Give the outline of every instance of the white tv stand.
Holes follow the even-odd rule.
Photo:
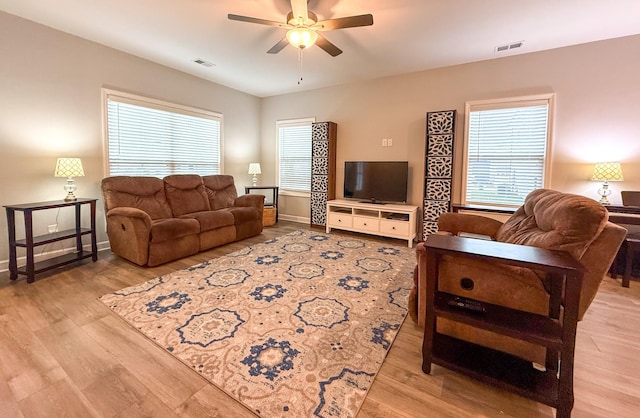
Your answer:
[[[417,212],[418,206],[399,204],[374,204],[338,199],[327,201],[327,216],[326,233],[330,232],[332,228],[381,236],[407,240],[410,249],[416,236]]]

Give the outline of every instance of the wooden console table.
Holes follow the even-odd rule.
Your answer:
[[[28,284],[35,280],[35,274],[91,257],[93,262],[97,261],[96,221],[96,199],[84,198],[79,198],[74,201],[67,201],[63,200],[5,206],[7,218],[9,245],[9,271],[11,280],[16,280],[19,274],[26,275]],[[75,206],[75,228],[33,237],[33,212],[36,211]],[[34,261],[34,248],[39,246],[71,238],[76,238],[76,252],[55,257],[36,263]],[[16,240],[15,211],[24,213],[25,239]],[[81,228],[81,207],[87,203],[90,207],[90,228]],[[24,247],[26,251],[26,265],[21,267],[17,267],[17,247]],[[91,235],[91,251],[87,252],[83,250],[82,235]]]
[[[626,246],[626,251],[622,282],[622,287],[629,287],[631,276],[634,258],[635,255],[640,252],[640,233],[636,232],[634,233],[629,233],[625,238],[625,242],[619,251],[619,255],[622,248]],[[626,225],[640,225],[640,207],[625,206],[621,207],[615,207],[615,211],[610,211],[609,221],[615,223],[624,227]],[[609,270],[614,280],[617,276],[617,270],[613,267]]]
[[[422,350],[423,358],[423,371],[430,374],[433,363],[514,392],[557,409],[557,418],[569,418],[573,404],[573,365],[578,312],[583,272],[583,265],[566,253],[533,247],[451,236],[430,235],[425,242],[427,278],[426,289],[426,317]],[[472,301],[480,304],[485,312],[476,312],[449,306],[456,296],[438,290],[439,262],[443,255],[481,259],[496,263],[536,269],[547,273],[550,278],[551,287],[549,316],[539,315],[487,303]],[[546,371],[534,369],[531,363],[515,356],[437,333],[436,323],[438,316],[546,347],[547,351]]]

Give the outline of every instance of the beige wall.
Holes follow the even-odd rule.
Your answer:
[[[339,198],[342,193],[344,160],[408,160],[410,168],[409,201],[419,206],[422,197],[425,120],[425,112],[454,109],[458,110],[454,188],[454,201],[460,201],[460,175],[465,101],[544,93],[556,93],[555,129],[552,160],[551,188],[585,195],[597,199],[598,185],[588,181],[595,161],[618,161],[622,163],[625,181],[612,184],[611,203],[620,203],[620,189],[640,190],[640,78],[640,55],[631,51],[640,51],[640,35],[612,40],[404,75],[342,86],[265,98],[262,107],[262,160],[268,162],[263,181],[276,176],[271,170],[275,156],[275,120],[313,116],[318,121],[333,121],[338,124],[337,179],[336,189]],[[309,217],[308,200],[283,196],[283,214]],[[381,147],[382,138],[393,138],[393,147]]]
[[[219,112],[224,115],[225,172],[234,175],[239,189],[251,182],[246,170],[250,161],[261,161],[263,170],[259,184],[273,184],[275,180],[275,121],[282,119],[315,117],[317,121],[335,121],[338,125],[338,198],[342,193],[344,160],[408,160],[410,164],[409,202],[420,205],[423,184],[424,122],[426,111],[458,109],[455,169],[460,173],[465,101],[551,92],[557,93],[556,118],[551,187],[596,198],[597,185],[588,181],[593,162],[611,160],[622,161],[626,181],[613,184],[612,203],[620,203],[620,189],[640,189],[640,83],[637,76],[640,72],[640,36],[636,36],[359,83],[260,99],[16,17],[0,12],[0,205],[60,199],[64,196],[64,179],[52,177],[56,156],[80,156],[84,161],[86,176],[77,180],[79,196],[100,198],[99,183],[104,174],[102,145],[100,88],[108,87]],[[309,200],[283,196],[280,201],[280,214],[296,219],[309,218]],[[57,222],[62,228],[72,226],[71,215],[52,212],[39,214],[35,224],[36,233],[46,233],[46,225]],[[5,269],[8,252],[6,219],[0,215],[0,270]],[[99,202],[99,241],[105,242],[104,215]],[[454,179],[454,201],[460,198],[460,175]],[[382,138],[393,138],[393,147],[381,147]],[[57,250],[53,247],[38,248],[39,252]]]
[[[82,158],[86,176],[76,179],[78,196],[101,198],[99,184],[104,174],[103,161],[101,90],[102,86],[223,113],[224,123],[224,168],[226,173],[234,175],[238,188],[251,184],[247,174],[248,162],[259,160],[260,152],[259,131],[260,99],[82,39],[0,12],[0,205],[63,199],[65,179],[52,177],[57,156],[77,156]],[[0,216],[0,270],[5,269],[8,256],[8,243],[5,213]],[[56,223],[56,210],[35,214],[34,229],[37,234],[46,233],[46,225]],[[101,200],[98,204],[98,241],[107,241]],[[73,227],[73,218],[63,209],[57,222],[61,228]],[[63,248],[60,243],[37,248],[37,254]],[[18,224],[23,221],[19,213]]]

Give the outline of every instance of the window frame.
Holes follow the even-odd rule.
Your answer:
[[[110,176],[111,167],[109,149],[109,134],[108,103],[109,99],[119,102],[173,113],[180,114],[214,120],[218,121],[220,134],[219,135],[219,174],[224,174],[224,121],[223,114],[221,113],[186,105],[179,104],[112,89],[101,88],[101,98],[103,116],[102,120],[103,142],[103,172],[105,176]]]
[[[470,112],[477,111],[503,109],[541,105],[547,105],[547,125],[545,153],[542,171],[542,188],[548,188],[550,183],[553,145],[554,119],[555,111],[555,93],[546,93],[542,94],[485,100],[469,101],[465,102],[465,128],[463,140],[463,154],[461,188],[461,200],[462,204],[514,208],[520,207],[522,204],[509,204],[490,202],[469,202],[467,198],[467,179],[469,167],[469,154]]]
[[[279,194],[288,196],[303,197],[310,198],[311,194],[311,180],[309,182],[309,191],[301,191],[288,189],[281,187],[280,176],[280,156],[281,152],[280,137],[280,128],[288,126],[300,126],[307,125],[312,126],[315,122],[315,117],[307,117],[309,118],[286,119],[276,121],[276,152],[275,165],[276,183],[279,188]],[[309,157],[310,161],[309,174],[310,180],[311,176],[312,138],[309,138],[310,142],[310,148]]]

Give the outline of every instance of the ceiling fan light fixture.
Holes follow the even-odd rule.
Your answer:
[[[287,31],[286,37],[290,44],[297,48],[301,49],[310,47],[317,41],[318,35],[315,31],[307,28],[295,28]]]

